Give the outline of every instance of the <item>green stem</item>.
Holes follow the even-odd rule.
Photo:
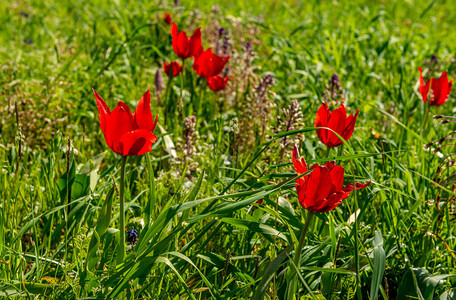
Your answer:
[[[180,112],[181,122],[183,121],[183,117],[184,113],[183,108],[183,91],[185,83],[185,61],[186,60],[182,59],[182,70],[180,78],[180,91],[179,108]]]
[[[329,157],[329,155],[331,148],[327,146],[325,154],[325,158]]]
[[[426,106],[425,118],[422,130],[422,137],[424,132],[425,134],[427,130],[428,119],[430,110],[430,105],[425,104]]]
[[[145,227],[147,227],[151,220],[153,212],[153,210],[155,206],[155,188],[154,173],[150,156],[150,153],[147,153],[146,156],[148,167],[149,176],[150,194],[150,199],[147,204],[145,213],[146,217],[145,223]]]
[[[116,261],[118,265],[124,261],[125,253],[125,222],[124,199],[125,177],[125,169],[128,156],[122,156],[121,166],[120,189],[119,195],[120,197],[120,223],[119,227],[120,233],[120,244],[119,242],[120,249],[118,253],[117,259]]]
[[[338,156],[342,157],[343,156],[344,144],[342,144],[339,148]]]
[[[300,268],[300,264],[302,249],[304,245],[306,235],[308,231],[312,218],[314,214],[312,212],[308,211],[305,222],[304,227],[302,230],[298,245],[293,262],[299,270]],[[291,272],[292,272],[291,279],[290,288],[288,292],[288,300],[293,300],[293,297],[295,293],[295,288],[296,278],[294,268],[290,267]]]
[[[165,98],[163,102],[164,116],[164,123],[166,127],[169,107],[170,101],[170,90],[173,77],[172,76],[172,71],[171,73],[168,80],[165,91]]]
[[[205,96],[206,90],[206,86],[208,85],[204,85],[204,86],[205,87],[201,88],[198,102],[198,107],[195,117],[196,115],[198,119],[198,116],[202,115],[202,102]]]
[[[190,86],[191,92],[190,99],[190,103],[188,103],[186,114],[188,116],[192,115],[196,108],[194,101],[196,90],[194,77],[193,79],[193,72],[189,72],[190,76]]]

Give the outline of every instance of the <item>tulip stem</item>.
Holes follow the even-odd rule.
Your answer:
[[[300,264],[302,249],[304,245],[305,240],[312,218],[314,214],[308,210],[307,214],[303,229],[302,230],[297,249],[295,255],[293,263],[297,267],[298,271],[300,268]],[[296,278],[294,268],[293,269],[290,265],[291,275],[290,289],[288,291],[288,300],[293,300],[295,292],[295,288]]]
[[[121,165],[120,189],[119,195],[120,197],[120,219],[119,217],[120,223],[119,227],[120,231],[120,242],[119,244],[120,248],[118,252],[117,260],[116,261],[118,265],[124,261],[125,253],[125,219],[124,202],[124,198],[125,176],[125,169],[128,156],[122,156]]]
[[[424,131],[425,133],[426,131],[427,125],[430,109],[430,105],[426,105],[426,109],[424,122],[422,130],[422,135]]]
[[[326,159],[327,157],[328,159],[329,155],[331,148],[327,146],[325,156]]]
[[[184,116],[183,107],[183,91],[185,83],[185,71],[184,64],[185,66],[185,61],[186,60],[182,59],[182,70],[180,78],[180,95],[179,106],[181,121],[183,121],[183,114]]]

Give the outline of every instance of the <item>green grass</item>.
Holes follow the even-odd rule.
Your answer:
[[[456,250],[453,184],[434,183],[434,179],[454,173],[452,167],[436,175],[440,157],[422,146],[447,134],[454,128],[453,123],[441,125],[431,115],[454,115],[454,90],[445,105],[432,107],[425,127],[426,108],[418,92],[418,70],[434,53],[440,60],[435,77],[445,70],[455,79],[456,2],[448,1],[205,1],[183,1],[180,7],[174,7],[173,1],[4,1],[0,3],[0,114],[0,298],[104,299],[109,298],[148,299],[284,299],[289,283],[288,268],[299,268],[298,299],[375,299],[406,299],[406,294],[419,299],[454,299],[456,292]],[[373,180],[368,188],[354,193],[330,213],[317,214],[309,228],[300,266],[293,265],[294,251],[307,213],[299,204],[294,185],[295,173],[291,165],[291,147],[281,148],[283,128],[277,121],[294,98],[298,100],[303,116],[300,125],[286,137],[297,142],[308,163],[323,163],[326,150],[313,129],[316,111],[328,96],[326,86],[333,73],[339,74],[345,104],[350,114],[360,110],[354,134],[345,147],[330,151],[330,157],[345,168],[345,182]],[[133,108],[149,86],[153,96],[151,112],[159,114],[158,140],[150,154],[127,159],[126,188],[127,230],[134,226],[140,233],[138,244],[127,252],[125,263],[116,266],[116,248],[118,244],[120,157],[107,147],[99,126],[96,104],[91,88],[96,89],[112,109],[119,100]],[[196,80],[187,60],[184,82],[176,77],[161,96],[166,105],[160,105],[155,93],[154,75],[164,62],[176,59],[171,44],[170,27],[161,20],[164,11],[171,13],[180,30],[190,31],[203,27],[203,47],[212,46],[219,26],[228,30],[232,45],[229,69],[234,78],[226,92],[215,94],[202,88],[192,89],[190,82]],[[256,86],[267,73],[275,78],[263,101],[262,111],[253,111]],[[191,155],[184,151],[184,118],[196,115],[196,131]],[[242,59],[246,42],[252,42],[256,56],[246,73]],[[454,152],[453,146],[439,150],[443,157]]]

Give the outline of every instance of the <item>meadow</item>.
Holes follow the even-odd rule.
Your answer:
[[[256,299],[456,299],[456,178],[455,93],[451,80],[456,77],[456,2],[443,0],[321,1],[277,0],[168,1],[80,0],[70,1],[18,0],[0,2],[0,276],[0,299]]]

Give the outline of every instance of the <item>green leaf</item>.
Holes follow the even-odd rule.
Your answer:
[[[193,294],[188,287],[187,284],[178,271],[169,259],[161,256],[155,261],[158,263],[163,263],[165,264],[172,269],[173,272],[175,273],[179,280],[182,284],[187,293],[191,299],[196,300],[195,296]]]
[[[173,252],[164,253],[166,254],[173,255],[182,259],[183,260],[184,260],[193,266],[197,271],[200,275],[202,279],[209,289],[210,292],[213,298],[218,299],[220,298],[214,290],[212,285],[209,281],[200,270],[188,257],[183,254],[178,252],[172,251]]]
[[[88,270],[93,270],[95,266],[99,259],[98,251],[100,239],[104,234],[108,228],[111,220],[112,214],[112,204],[113,200],[114,188],[111,189],[106,197],[103,207],[101,211],[94,231],[91,238],[88,250],[87,261],[87,266]]]
[[[150,153],[146,153],[146,157],[148,168],[149,178],[150,194],[150,198],[146,205],[144,212],[145,228],[148,228],[149,224],[151,221],[153,210],[155,206],[156,199],[155,182],[153,171],[152,162],[151,163]]]
[[[440,296],[439,300],[456,300],[456,290],[454,287],[453,289],[446,291]]]
[[[370,291],[371,299],[376,300],[378,299],[378,292],[381,285],[381,281],[382,281],[386,263],[386,257],[385,252],[383,248],[383,239],[380,231],[376,231],[374,235],[373,246],[374,244],[374,256],[373,275],[371,283],[371,289]]]
[[[432,300],[434,295],[435,288],[441,281],[447,279],[447,278],[456,276],[456,274],[446,274],[442,275],[430,276],[429,272],[424,268],[410,268],[404,275],[398,290],[397,300],[406,299],[413,297],[417,297],[421,299],[428,300]],[[416,279],[416,285],[415,282],[415,277]]]
[[[259,233],[265,235],[265,237],[273,243],[274,241],[267,236],[277,237],[285,241],[285,242],[289,242],[288,241],[285,235],[279,231],[269,226],[264,224],[251,221],[244,220],[232,218],[221,218],[219,221],[224,222],[242,229],[251,231]]]
[[[63,174],[57,182],[56,184],[62,201],[61,203],[63,204],[67,202],[68,196],[68,189],[72,186],[75,179],[76,174],[76,170],[73,158],[73,155],[71,159],[70,166],[68,172],[64,172]]]
[[[252,299],[253,300],[260,300],[264,299],[264,297],[268,289],[270,283],[279,268],[282,264],[282,263],[288,256],[289,252],[293,249],[293,245],[290,245],[279,254],[268,266],[262,277],[262,279],[258,286]]]

